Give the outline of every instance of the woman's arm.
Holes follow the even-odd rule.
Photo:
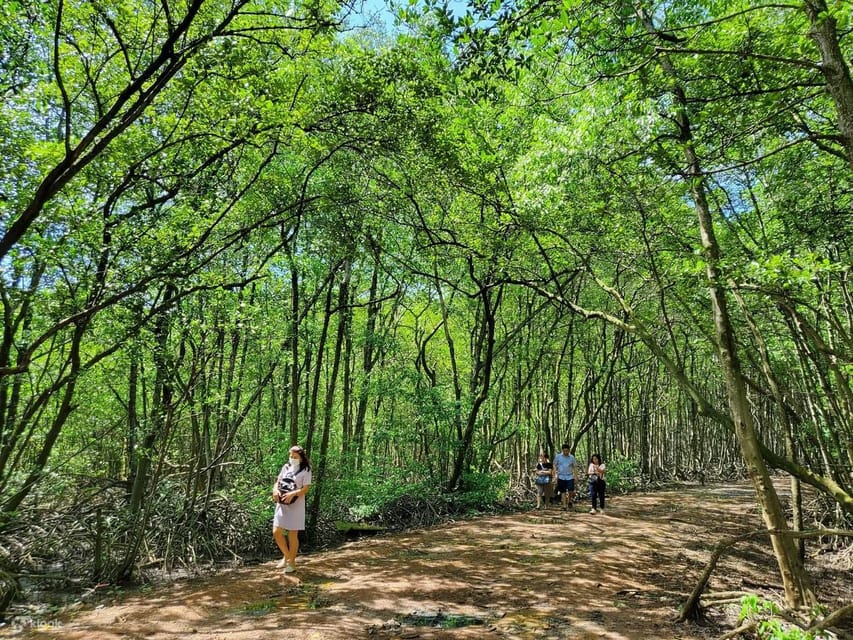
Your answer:
[[[292,493],[298,496],[303,496],[307,494],[310,489],[311,485],[310,484],[306,484]]]
[[[301,481],[302,485],[284,495],[288,504],[294,501],[297,497],[306,495],[310,489],[311,483],[311,476],[310,471],[302,471],[295,476],[295,479],[298,486]]]
[[[302,487],[298,489],[285,493],[283,496],[286,504],[291,504],[297,497],[306,495],[310,488],[311,484],[307,484]]]

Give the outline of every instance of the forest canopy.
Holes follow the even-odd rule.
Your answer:
[[[853,85],[849,69],[851,10],[848,3],[755,4],[739,0],[648,2],[557,0],[390,5],[395,20],[368,19],[373,7],[318,0],[52,0],[22,0],[0,6],[0,294],[3,306],[0,363],[0,567],[11,572],[76,555],[95,560],[78,570],[93,580],[128,580],[154,555],[169,564],[267,549],[271,483],[295,442],[311,453],[315,487],[309,495],[309,536],[319,536],[336,520],[388,519],[406,501],[435,495],[445,509],[469,509],[522,494],[540,450],[553,454],[567,441],[581,461],[598,451],[623,482],[749,476],[769,530],[802,527],[802,514],[785,512],[769,478],[776,471],[810,485],[822,499],[821,522],[844,527],[853,512],[853,254]],[[814,599],[790,536],[772,536],[789,603]],[[72,521],[70,541],[24,534],[44,520]]]

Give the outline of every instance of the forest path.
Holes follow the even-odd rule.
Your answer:
[[[72,640],[148,639],[153,640],[279,640],[283,637],[324,640],[360,638],[387,639],[555,638],[623,640],[644,638],[691,639],[719,637],[720,627],[676,623],[672,621],[706,562],[714,543],[725,536],[760,528],[761,524],[751,488],[735,484],[620,496],[609,500],[607,514],[589,514],[587,505],[577,505],[575,512],[532,511],[454,522],[426,529],[360,540],[332,550],[299,557],[298,572],[283,575],[274,562],[236,569],[211,577],[183,581],[145,593],[132,592],[100,605],[61,616],[53,627],[17,632],[17,637]],[[767,544],[757,543],[740,546],[722,561],[710,585],[713,591],[740,589],[777,593],[779,580]]]

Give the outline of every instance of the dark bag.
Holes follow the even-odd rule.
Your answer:
[[[298,496],[294,497],[288,502],[284,502],[284,494],[296,490],[297,486],[294,478],[290,475],[286,475],[278,479],[278,491],[281,496],[280,501],[283,504],[293,504],[298,498]]]

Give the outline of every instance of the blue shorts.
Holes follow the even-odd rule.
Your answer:
[[[559,493],[570,492],[575,492],[575,480],[573,479],[566,480],[562,479],[557,479],[557,490]]]

